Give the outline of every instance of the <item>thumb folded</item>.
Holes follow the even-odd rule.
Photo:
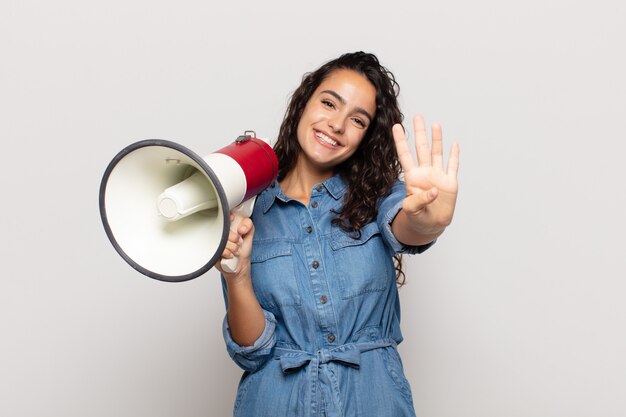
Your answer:
[[[403,203],[403,209],[407,212],[412,214],[416,214],[424,209],[428,205],[436,199],[438,195],[438,189],[435,187],[431,188],[431,189],[414,194],[406,197]]]

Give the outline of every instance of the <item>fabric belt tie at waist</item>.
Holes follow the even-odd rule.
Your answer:
[[[360,353],[375,349],[397,345],[394,340],[381,340],[379,341],[355,343],[351,343],[343,345],[330,349],[321,349],[314,353],[298,350],[282,348],[274,348],[280,362],[281,368],[284,373],[293,372],[311,363],[318,365],[333,362],[337,362],[341,364],[358,368],[360,364]]]

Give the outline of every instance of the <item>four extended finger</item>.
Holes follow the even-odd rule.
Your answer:
[[[423,116],[418,114],[414,116],[413,123],[414,121],[415,142],[418,164],[421,167],[431,167],[431,154],[427,136],[426,131],[425,122]]]
[[[412,155],[408,145],[403,127],[399,124],[395,124],[392,129],[392,132],[399,161],[404,172],[406,172],[415,166],[415,162]]]
[[[460,151],[460,147],[458,143],[453,143],[450,150],[450,154],[448,162],[447,171],[447,175],[452,176],[457,179],[458,175],[459,159]]]
[[[438,171],[443,171],[443,161],[442,128],[440,124],[434,123],[431,128],[432,134],[432,161],[433,167]]]

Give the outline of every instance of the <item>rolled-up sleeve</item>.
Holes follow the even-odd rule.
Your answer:
[[[265,327],[263,332],[253,345],[249,346],[239,346],[232,338],[228,324],[228,318],[226,314],[223,323],[223,336],[226,343],[226,347],[229,355],[237,365],[246,371],[253,372],[261,367],[267,360],[271,358],[272,350],[275,344],[275,333],[276,319],[272,313],[264,310],[265,320]]]
[[[423,252],[433,245],[435,241],[429,243],[424,245],[414,246],[405,245],[398,241],[392,231],[391,226],[394,219],[402,207],[402,202],[406,196],[406,187],[403,181],[396,181],[389,195],[384,198],[379,206],[377,220],[378,226],[385,241],[394,254],[414,254]]]

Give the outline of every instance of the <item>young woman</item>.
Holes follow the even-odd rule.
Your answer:
[[[411,394],[396,347],[402,340],[397,285],[404,275],[394,262],[402,253],[419,253],[427,249],[451,222],[457,196],[458,145],[452,145],[447,170],[443,167],[441,126],[432,126],[432,147],[428,142],[423,118],[414,117],[418,166],[406,142],[397,100],[398,87],[392,74],[371,54],[360,52],[341,55],[306,76],[291,98],[275,147],[279,162],[279,181],[258,196],[252,217],[241,222],[237,233],[232,232],[223,257],[241,256],[235,273],[223,273],[227,312],[223,331],[230,357],[245,371],[239,385],[234,411],[235,416],[365,416],[388,417],[415,416]],[[403,183],[397,178],[404,171]]]

